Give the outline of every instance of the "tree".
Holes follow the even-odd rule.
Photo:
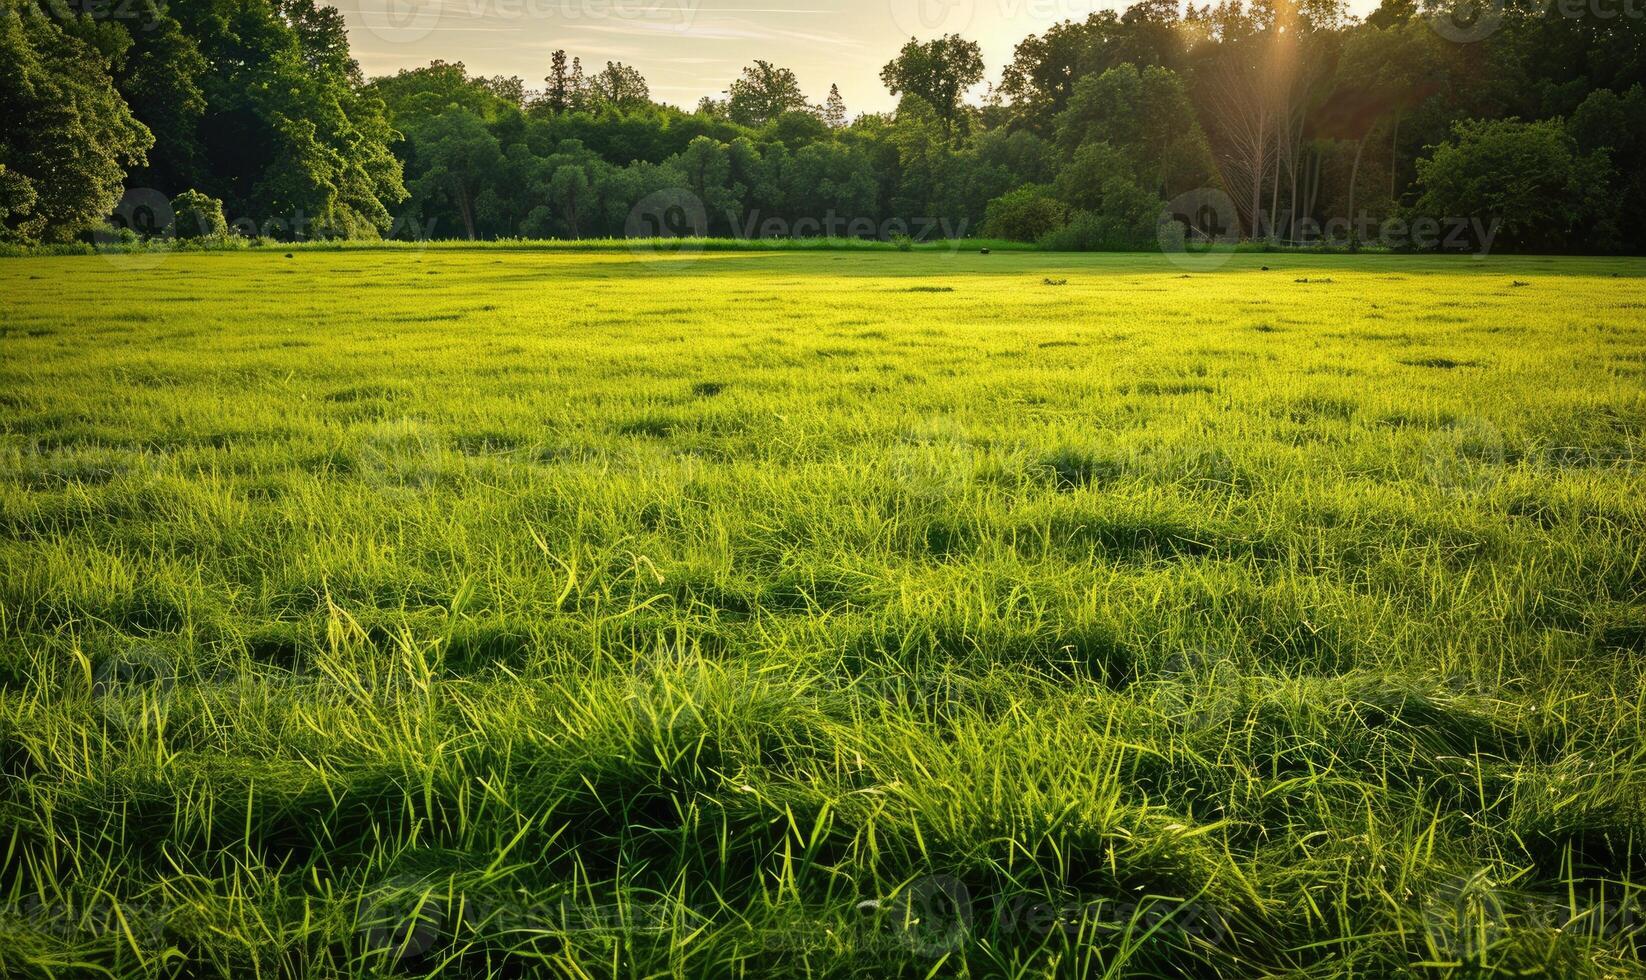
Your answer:
[[[588,108],[591,96],[588,81],[581,65],[580,58],[574,56],[568,83],[568,109],[574,111],[582,110]]]
[[[699,136],[692,140],[684,150],[668,162],[683,175],[685,187],[703,204],[711,224],[717,223],[717,219],[735,211],[745,189],[731,184],[732,165],[728,146],[706,136]]]
[[[753,127],[762,126],[786,112],[807,109],[808,103],[800,89],[797,78],[792,70],[778,67],[764,60],[756,60],[753,64],[743,69],[741,77],[731,83],[728,90],[728,112],[731,119],[741,125]]]
[[[27,0],[0,0],[0,89],[0,229],[0,235],[22,241],[64,240],[99,223],[115,208],[127,167],[143,163],[154,140],[150,131],[135,119],[114,87],[107,59]]]
[[[1166,197],[1209,184],[1214,173],[1209,147],[1183,84],[1173,72],[1156,66],[1140,71],[1128,62],[1096,75],[1087,75],[1079,80],[1064,112],[1057,116],[1053,124],[1059,144],[1070,155],[1087,142],[1105,141],[1126,155],[1136,183]]]
[[[648,84],[639,71],[620,62],[607,62],[606,67],[590,78],[588,82],[589,98],[596,107],[606,107],[622,111],[627,111],[645,107],[650,103]]]
[[[406,198],[401,165],[389,146],[396,138],[378,94],[363,88],[359,68],[350,56],[344,20],[338,9],[309,0],[247,1],[221,8],[210,4],[176,4],[167,8],[196,50],[204,67],[195,80],[204,108],[184,145],[157,146],[162,193],[177,193],[191,187],[223,200],[230,213],[252,220],[269,234],[298,236],[306,233],[374,237],[391,224],[388,206]]]
[[[1159,195],[1138,186],[1132,163],[1127,154],[1103,140],[1083,144],[1059,173],[1054,185],[1057,197],[1076,211],[1088,211],[1121,219],[1131,224],[1154,220],[1162,209]]]
[[[1355,150],[1350,167],[1347,198],[1347,214],[1354,227],[1358,227],[1357,196],[1360,170],[1365,148],[1379,122],[1390,117],[1398,121],[1399,115],[1439,87],[1437,81],[1425,75],[1421,54],[1432,33],[1420,25],[1410,24],[1385,30],[1365,28],[1348,36],[1337,68],[1338,80],[1327,100],[1314,115],[1312,133],[1317,136],[1352,141]]]
[[[831,84],[829,94],[825,102],[823,113],[823,120],[830,129],[839,129],[845,126],[847,121],[847,110],[837,84]]]
[[[1646,88],[1636,84],[1620,95],[1608,89],[1598,89],[1590,93],[1570,117],[1567,127],[1581,153],[1607,152],[1615,175],[1613,195],[1617,225],[1630,252],[1646,251]]]
[[[27,241],[31,239],[27,232],[16,227],[32,215],[37,196],[33,182],[18,172],[7,169],[4,164],[0,164],[0,241],[15,238]],[[11,220],[14,216],[18,219],[15,226]]]
[[[544,102],[550,112],[557,114],[568,111],[572,102],[571,80],[568,67],[566,50],[556,49],[551,56],[551,73],[545,78],[546,90]]]
[[[425,169],[413,182],[412,191],[418,202],[446,201],[456,210],[461,220],[466,238],[476,238],[476,200],[502,158],[497,141],[479,117],[466,109],[458,108],[420,122],[412,131],[418,150],[418,159]]]
[[[929,105],[942,124],[945,134],[953,134],[965,92],[982,80],[984,68],[979,45],[955,35],[947,35],[925,43],[910,38],[897,57],[882,69],[881,78],[892,95],[915,95]]]
[[[550,197],[559,208],[574,240],[580,238],[580,215],[590,191],[590,182],[583,168],[572,165],[559,166],[554,172],[550,184]]]
[[[415,126],[418,120],[438,115],[452,108],[463,108],[492,125],[518,112],[518,106],[497,90],[492,81],[469,76],[464,63],[436,60],[423,67],[399,70],[396,75],[373,79],[364,89],[366,93],[385,102],[391,122],[400,127]]]
[[[214,183],[201,140],[200,125],[208,106],[203,86],[210,67],[195,41],[175,18],[161,11],[157,4],[144,14],[148,21],[139,29],[128,33],[131,43],[111,58],[113,81],[134,115],[153,133],[155,141],[144,165],[134,166],[128,174],[129,185],[151,187],[168,191]],[[110,25],[109,30],[124,30],[124,26]]]
[[[523,80],[517,76],[496,75],[488,79],[482,79],[477,82],[502,101],[516,108],[525,107],[526,95]]]
[[[1067,21],[1054,25],[1041,35],[1030,35],[1016,46],[1013,59],[1004,70],[994,97],[1011,104],[1013,118],[1029,128],[1043,131],[1051,119],[1066,108],[1078,81],[1089,74],[1099,73],[1111,64],[1106,56],[1120,32],[1119,20],[1112,10],[1092,13],[1083,23]]]
[[[1443,221],[1470,215],[1490,224],[1498,223],[1498,241],[1515,249],[1559,251],[1607,238],[1608,183],[1612,172],[1604,149],[1583,154],[1558,119],[1529,123],[1510,120],[1466,120],[1455,124],[1452,139],[1434,148],[1431,157],[1417,160],[1417,183],[1423,192],[1412,208],[1414,215]]]

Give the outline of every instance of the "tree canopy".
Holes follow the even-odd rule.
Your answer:
[[[0,0],[0,235],[18,242],[74,240],[103,225],[127,189],[219,203],[233,234],[284,237],[405,235],[476,238],[622,236],[647,197],[672,188],[694,195],[713,234],[884,234],[920,227],[932,234],[998,233],[1080,247],[1146,246],[1151,218],[1179,195],[1216,191],[1234,202],[1241,235],[1279,240],[1356,242],[1422,218],[1499,221],[1498,248],[1646,251],[1646,98],[1641,88],[1646,32],[1640,20],[1513,4],[1465,42],[1446,23],[1442,1],[1390,0],[1360,21],[1338,0],[1275,0],[1196,7],[1155,0],[1056,24],[1020,42],[990,88],[979,45],[957,34],[906,42],[880,73],[897,110],[849,117],[837,86],[814,100],[789,67],[758,59],[690,110],[658,102],[640,69],[614,60],[591,72],[563,49],[548,54],[539,89],[516,77],[475,76],[459,61],[440,61],[367,80],[351,57],[340,13],[313,0],[227,0],[154,7],[145,23],[93,18],[41,0]]]

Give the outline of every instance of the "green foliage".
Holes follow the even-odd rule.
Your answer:
[[[778,67],[764,60],[757,60],[743,70],[741,77],[732,82],[728,91],[728,112],[731,119],[740,125],[757,128],[777,119],[786,113],[808,110],[809,105],[792,70]]]
[[[1061,250],[1119,250],[1152,249],[1155,245],[1157,225],[1163,204],[1158,195],[1137,185],[1132,160],[1105,141],[1082,144],[1058,175],[1054,188],[1056,197],[1071,209],[1067,226],[1040,239],[1044,246]]]
[[[627,111],[641,108],[650,104],[649,87],[645,79],[637,69],[619,62],[608,61],[605,67],[588,78],[586,86],[587,98],[592,108]]]
[[[1580,155],[1605,151],[1613,172],[1610,212],[1625,249],[1633,253],[1646,252],[1646,87],[1636,83],[1620,95],[1608,89],[1598,89],[1590,93],[1574,112],[1568,122],[1568,130]]]
[[[1378,222],[1418,213],[1417,159],[1451,140],[1454,122],[1482,118],[1569,119],[1580,196],[1599,181],[1616,202],[1605,220],[1587,214],[1564,233],[1531,232],[1494,239],[1493,248],[1646,248],[1646,148],[1626,134],[1641,131],[1639,18],[1608,18],[1605,11],[1510,4],[1494,11],[1486,38],[1465,44],[1449,42],[1442,10],[1392,0],[1361,23],[1333,4],[1235,4],[1185,9],[1153,0],[1059,24],[1021,42],[981,106],[967,101],[985,74],[978,44],[956,35],[907,42],[880,75],[900,101],[895,113],[863,115],[849,125],[837,87],[816,107],[790,71],[760,59],[692,112],[655,102],[640,70],[613,60],[589,73],[562,49],[549,53],[543,92],[529,92],[520,76],[471,77],[461,62],[438,61],[366,83],[351,55],[341,13],[317,0],[239,0],[99,9],[33,0],[6,0],[7,20],[4,118],[0,234],[17,241],[85,235],[112,206],[121,186],[168,198],[191,188],[220,200],[239,232],[283,239],[624,234],[640,188],[692,187],[719,236],[757,225],[805,229],[837,220],[870,229],[922,225],[956,236],[984,221],[988,203],[1025,184],[1053,184],[1067,206],[1127,228],[1150,201],[1205,189],[1229,193],[1247,235],[1266,240],[1319,236],[1319,226],[1350,217],[1356,242],[1379,234]],[[565,166],[582,170],[587,186],[571,222],[554,178]],[[1125,171],[1136,191],[1065,177],[1095,164]],[[1106,144],[1112,158],[1076,160],[1084,146]],[[702,139],[726,159],[705,172]],[[1612,167],[1599,177],[1588,171],[1602,152]]]
[[[1156,226],[1153,222],[1119,214],[1100,213],[1084,210],[1076,210],[1068,215],[1066,223],[1042,235],[1037,242],[1043,250],[1072,252],[1091,251],[1151,251],[1156,245]]]
[[[228,230],[221,201],[191,189],[172,199],[171,205],[174,216],[173,232],[178,239],[187,241],[210,240],[220,240],[226,238]]]
[[[0,237],[25,243],[40,240],[63,241],[100,224],[117,206],[126,167],[142,163],[154,140],[149,130],[134,118],[114,87],[106,58],[30,0],[0,0],[0,175]]]
[[[1070,156],[1087,143],[1103,142],[1124,151],[1134,182],[1164,197],[1210,185],[1215,178],[1209,146],[1183,84],[1174,73],[1154,65],[1140,71],[1128,62],[1097,75],[1086,75],[1077,82],[1066,108],[1054,121],[1058,143]]]
[[[928,105],[942,123],[945,134],[952,133],[961,116],[962,98],[969,89],[982,81],[984,66],[978,44],[956,35],[946,35],[923,43],[911,38],[900,51],[897,57],[882,69],[881,80],[892,94],[898,96],[913,95]]]
[[[37,196],[33,182],[23,175],[0,164],[0,241],[27,240],[24,222],[33,214]]]
[[[983,231],[989,236],[1034,243],[1051,231],[1062,226],[1066,220],[1066,207],[1052,195],[1050,188],[1044,185],[1026,184],[989,202]]]
[[[1040,35],[1030,35],[1016,46],[1013,60],[1004,68],[999,90],[1002,97],[1009,101],[1014,122],[1046,135],[1053,131],[1053,121],[1068,106],[1076,85],[1082,78],[1100,74],[1112,65],[1112,54],[1124,32],[1117,16],[1111,10],[1091,14],[1085,22],[1065,21],[1054,25]]]
[[[1438,219],[1474,215],[1499,227],[1502,242],[1512,249],[1561,251],[1585,242],[1608,242],[1616,234],[1608,222],[1610,165],[1604,149],[1582,154],[1560,121],[1526,123],[1512,119],[1496,121],[1465,121],[1455,124],[1452,139],[1434,148],[1430,157],[1417,161],[1417,184],[1423,191],[1413,207],[1414,215]]]

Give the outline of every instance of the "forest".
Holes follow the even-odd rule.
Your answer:
[[[638,67],[553,53],[541,79],[474,76],[456,59],[368,79],[351,55],[343,14],[314,0],[0,0],[0,248],[157,238],[222,243],[324,239],[593,239],[676,232],[721,237],[1000,237],[1067,251],[1154,248],[1160,217],[1213,192],[1236,214],[1196,233],[1302,247],[1383,243],[1396,249],[1608,253],[1646,251],[1646,34],[1640,9],[1616,0],[1454,8],[1391,0],[1359,19],[1338,0],[1233,0],[1201,7],[1154,0],[1057,24],[1020,42],[1009,65],[985,66],[977,44],[957,34],[906,42],[880,73],[896,111],[853,113],[837,93],[803,92],[792,70],[760,60],[692,108],[657,102]],[[681,228],[635,228],[636,205],[661,192],[683,193],[701,207]]]

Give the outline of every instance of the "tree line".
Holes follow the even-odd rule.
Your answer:
[[[1180,215],[1184,233],[1297,243],[1390,241],[1403,247],[1638,252],[1646,250],[1646,24],[1608,1],[1454,9],[1389,0],[1364,19],[1351,18],[1341,0],[1231,0],[1200,7],[1156,0],[1057,24],[1017,44],[1012,60],[991,78],[976,44],[956,34],[905,44],[880,72],[897,109],[851,116],[836,87],[815,103],[789,69],[760,60],[691,109],[654,101],[641,71],[617,62],[588,68],[562,50],[552,53],[541,82],[471,75],[461,62],[439,62],[368,80],[351,57],[341,14],[309,0],[0,0],[0,241],[25,244],[79,241],[124,222],[127,236],[582,238],[633,235],[636,207],[669,192],[700,205],[689,231],[714,235],[989,235],[1074,250],[1154,247],[1162,213]],[[165,205],[146,227],[125,204],[136,187]]]

